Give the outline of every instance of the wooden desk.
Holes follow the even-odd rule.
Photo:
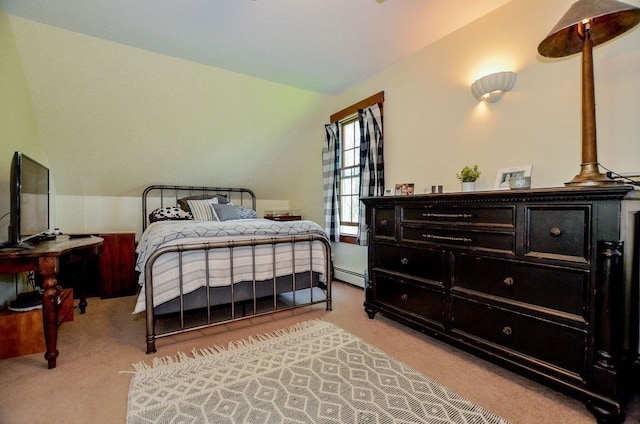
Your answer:
[[[42,310],[44,333],[46,348],[45,358],[48,362],[48,369],[56,368],[56,359],[59,353],[57,349],[57,329],[58,301],[61,289],[58,284],[57,277],[61,266],[83,260],[93,256],[99,256],[103,240],[98,237],[90,237],[71,239],[66,236],[60,236],[56,240],[39,243],[33,250],[14,249],[10,250],[0,250],[0,272],[13,273],[34,271],[42,278],[43,298],[43,306]]]

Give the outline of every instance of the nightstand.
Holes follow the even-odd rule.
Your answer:
[[[301,215],[293,215],[273,216],[266,216],[265,214],[264,218],[267,219],[277,221],[293,221],[302,220]]]
[[[103,239],[103,243],[100,257],[84,270],[80,270],[83,274],[74,273],[65,275],[66,286],[75,288],[77,293],[83,289],[88,297],[100,296],[102,298],[109,298],[134,295],[137,291],[137,281],[135,269],[135,231],[124,230],[120,231],[84,231],[70,232],[70,234],[89,234],[97,236]]]
[[[299,210],[270,210],[264,212],[264,218],[267,219],[277,221],[296,221],[302,219],[301,214]]]

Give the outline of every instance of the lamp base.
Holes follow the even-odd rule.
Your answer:
[[[570,182],[565,183],[565,186],[595,186],[612,185],[619,184],[615,180],[600,172],[597,164],[591,163],[581,165],[580,173],[573,178]]]

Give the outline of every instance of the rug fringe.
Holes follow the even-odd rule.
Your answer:
[[[151,364],[142,361],[132,364],[135,372],[145,371],[176,364],[184,363],[205,358],[210,356],[243,348],[286,335],[294,333],[314,327],[320,324],[327,324],[323,319],[318,318],[293,324],[288,328],[275,330],[270,332],[250,336],[245,339],[230,342],[227,347],[220,345],[216,345],[199,349],[195,348],[191,350],[191,355],[183,352],[179,352],[174,356],[156,357],[152,359]]]

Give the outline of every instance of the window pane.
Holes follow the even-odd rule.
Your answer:
[[[359,205],[360,203],[358,198],[356,197],[353,202],[352,204],[352,208],[351,212],[352,216],[352,222],[358,222],[359,220]]]
[[[344,151],[344,159],[343,166],[348,166],[350,167],[355,165],[355,158],[356,160],[355,154],[353,149],[349,150]]]
[[[354,116],[350,119],[342,122],[342,146],[340,170],[340,207],[340,234],[353,236],[357,235],[357,228],[359,217],[359,209],[360,205],[359,196],[359,190],[360,172],[359,168],[360,154],[360,130],[357,116]]]
[[[359,178],[355,178],[355,177],[351,179],[351,193],[354,194],[358,194],[359,192]]]
[[[341,181],[341,196],[347,196],[351,194],[351,188],[350,179],[349,179],[346,178]]]
[[[342,221],[352,222],[351,215],[351,197],[349,196],[343,196],[342,199],[342,207],[341,211],[342,215]]]
[[[341,225],[340,228],[340,233],[344,235],[357,236],[357,227],[355,226]]]
[[[345,124],[343,127],[343,132],[344,138],[343,136],[344,144],[344,149],[352,149],[354,146],[353,141],[355,137],[354,132],[354,126],[351,124]]]

